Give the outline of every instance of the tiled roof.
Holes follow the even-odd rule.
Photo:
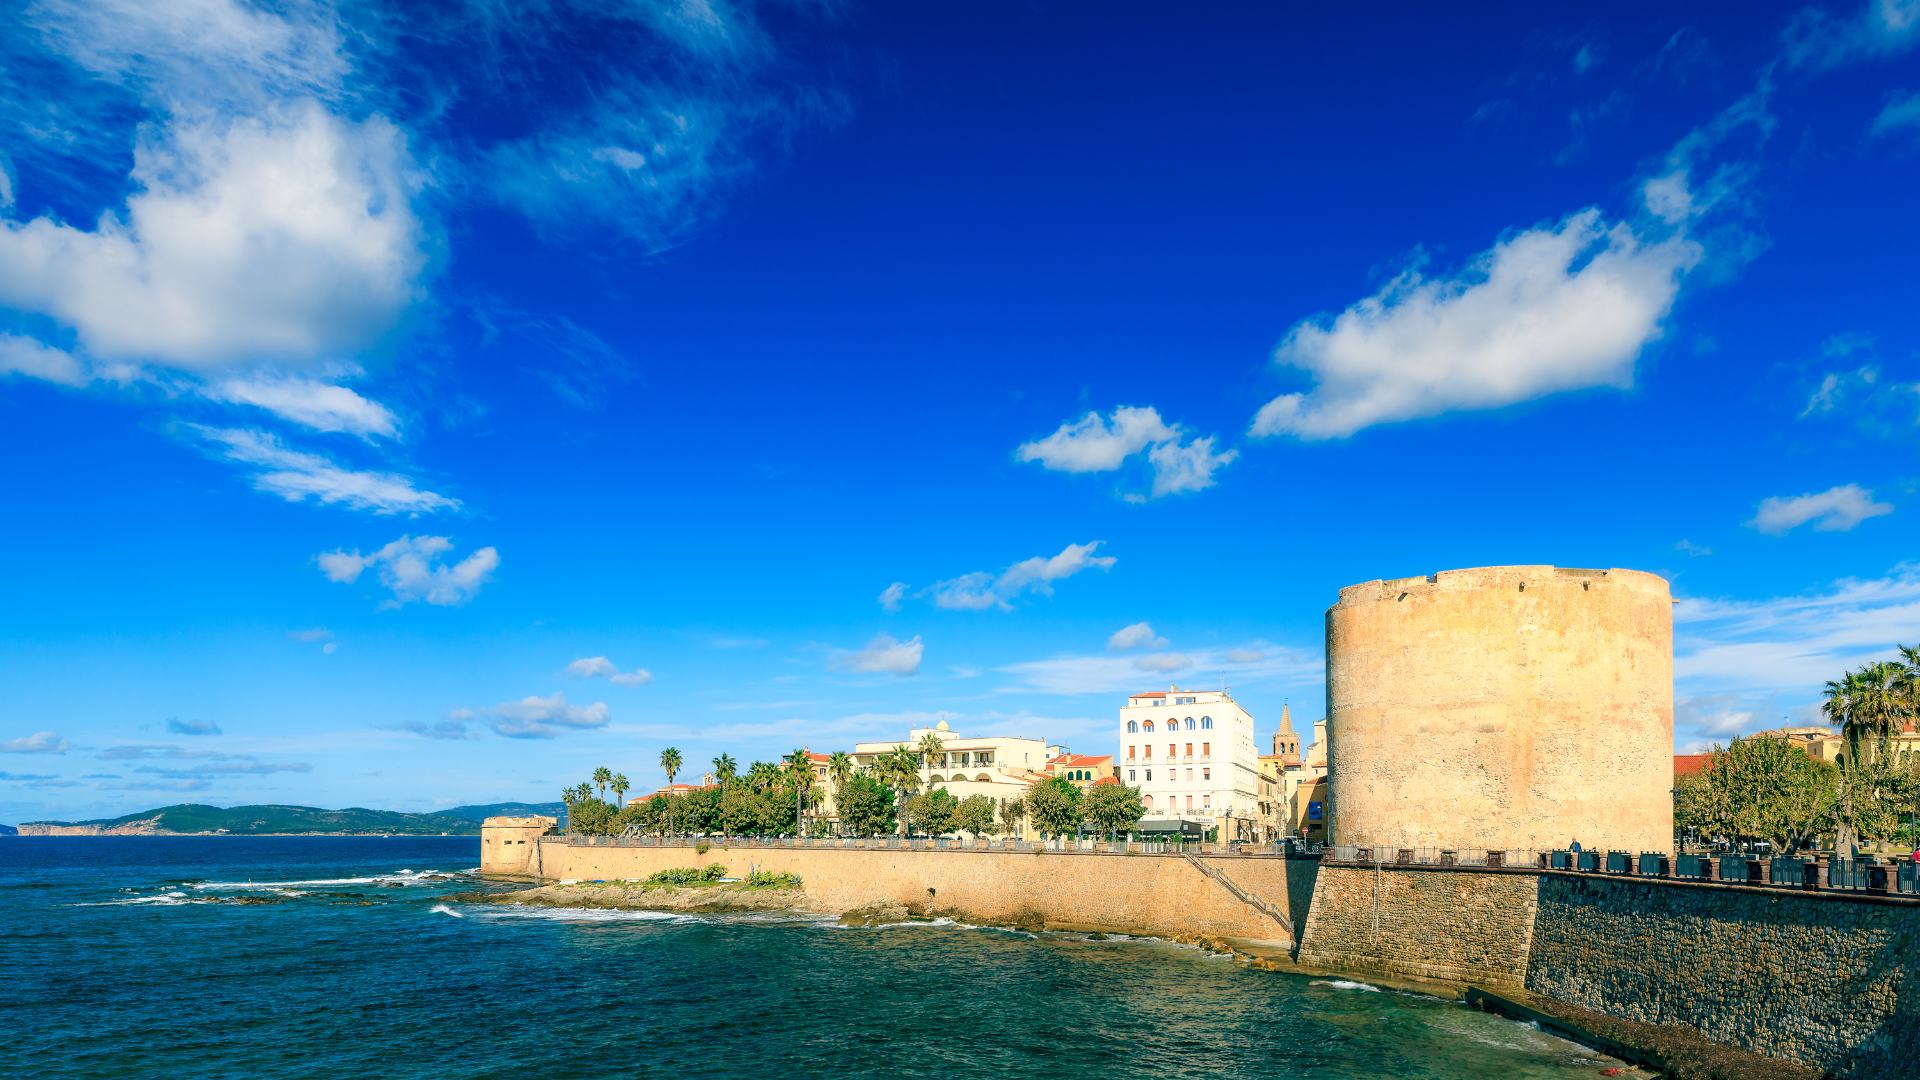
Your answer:
[[[1084,755],[1066,754],[1048,761],[1048,767],[1074,768],[1093,767],[1113,763],[1113,755]]]
[[[1677,754],[1673,756],[1673,775],[1677,779],[1697,774],[1705,770],[1712,758],[1711,753],[1700,753],[1698,754]]]

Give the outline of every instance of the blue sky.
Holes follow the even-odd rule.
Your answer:
[[[1660,571],[1676,589],[1678,747],[1811,716],[1823,680],[1920,638],[1920,335],[1920,5],[1898,0],[1714,12],[1608,7],[1313,12],[1252,5],[549,3],[418,5],[36,2],[8,15],[0,121],[0,560],[0,820],[116,813],[177,800],[430,807],[554,794],[603,762],[647,784],[667,743],[695,764],[896,736],[925,718],[1107,751],[1123,694],[1172,682],[1230,686],[1269,732],[1288,701],[1301,727],[1323,713],[1322,613],[1346,583],[1519,561]]]

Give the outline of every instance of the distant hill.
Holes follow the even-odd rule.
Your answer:
[[[473,821],[480,821],[493,816],[518,816],[541,815],[552,816],[564,822],[566,816],[564,804],[559,802],[543,803],[501,802],[489,804],[480,804],[456,807],[436,812],[443,816],[461,818]]]
[[[447,813],[422,814],[354,808],[338,810],[286,805],[254,805],[223,808],[200,804],[179,804],[110,818],[75,821],[23,822],[18,828],[20,835],[126,835],[219,834],[244,835],[305,834],[377,835],[382,834],[429,835],[452,834],[473,835],[479,832],[479,818]]]
[[[0,836],[18,835],[15,827],[7,825],[0,825]]]

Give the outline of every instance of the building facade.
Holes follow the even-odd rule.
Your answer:
[[[1044,740],[1012,736],[963,737],[952,731],[944,720],[932,727],[911,729],[904,741],[858,742],[852,751],[858,769],[871,769],[877,760],[901,747],[919,754],[921,742],[930,733],[942,743],[943,752],[921,762],[920,791],[942,788],[960,800],[983,794],[998,801],[1022,799],[1032,782],[1045,777],[1048,762],[1061,755],[1058,747],[1050,747]]]
[[[1224,690],[1185,690],[1175,688],[1131,695],[1120,711],[1118,765],[1120,781],[1141,790],[1146,813],[1143,830],[1176,831],[1184,823],[1196,823],[1221,841],[1258,839],[1260,776],[1253,717]]]
[[[1114,758],[1108,755],[1082,755],[1063,753],[1048,762],[1045,771],[1047,776],[1065,779],[1084,792],[1101,781],[1112,781],[1115,777]]]

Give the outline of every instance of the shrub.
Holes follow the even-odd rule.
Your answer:
[[[643,882],[643,888],[685,887],[715,883],[726,876],[726,866],[715,863],[700,868],[684,867],[669,868],[654,873]]]
[[[711,845],[707,840],[703,839],[696,843],[695,848],[696,854],[703,855],[707,853],[711,850]]]
[[[754,871],[746,878],[745,885],[750,888],[798,888],[801,884],[801,878],[789,872]]]

